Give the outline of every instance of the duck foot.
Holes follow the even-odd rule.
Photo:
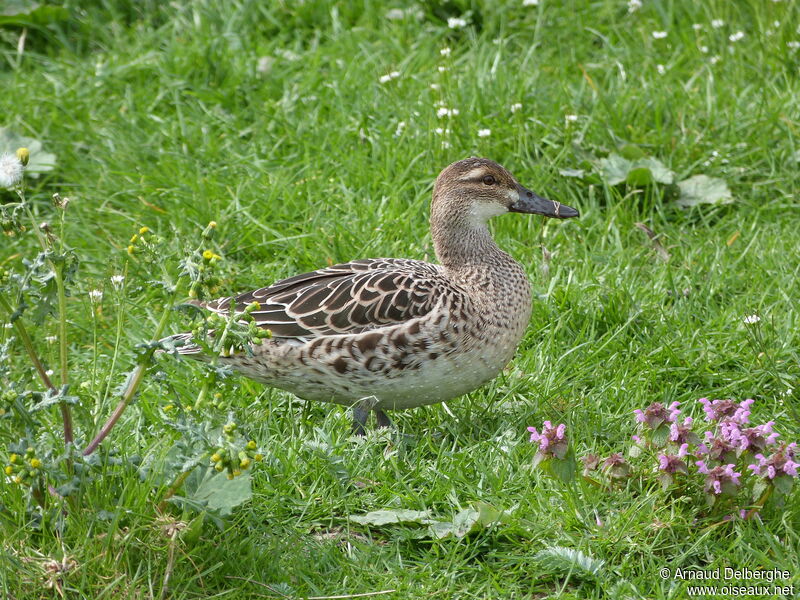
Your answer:
[[[355,435],[361,436],[365,435],[366,424],[371,410],[355,406],[353,408],[353,414],[352,433]],[[376,423],[378,428],[384,428],[391,427],[394,425],[385,412],[379,409],[371,409],[375,412],[376,418]]]
[[[364,436],[366,423],[369,415],[369,409],[365,409],[354,405],[353,410],[353,416],[352,431],[353,435]]]
[[[385,412],[379,409],[374,409],[375,414],[376,418],[377,427],[382,428],[392,427],[393,425],[392,421],[388,417]]]

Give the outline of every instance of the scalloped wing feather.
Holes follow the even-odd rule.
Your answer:
[[[271,330],[274,337],[309,339],[321,336],[359,333],[385,326],[405,322],[431,312],[444,297],[450,294],[462,294],[442,273],[438,265],[415,260],[385,259],[364,259],[335,265],[279,281],[272,285],[233,297],[238,312],[254,301],[260,302],[260,309],[251,313],[259,326]],[[218,313],[227,314],[232,298],[228,297],[211,302],[198,304]]]

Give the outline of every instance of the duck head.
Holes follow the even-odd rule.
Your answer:
[[[539,214],[549,217],[565,219],[579,216],[579,212],[573,208],[544,198],[521,185],[511,173],[496,162],[483,158],[469,158],[451,164],[440,173],[434,185],[431,217],[432,223],[452,220],[457,215],[460,226],[483,226],[490,218],[509,212]]]

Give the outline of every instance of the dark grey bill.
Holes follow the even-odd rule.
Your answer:
[[[538,195],[524,187],[520,185],[518,186],[519,200],[511,205],[509,211],[514,212],[536,214],[540,214],[549,217],[565,219],[579,216],[579,211],[571,207],[549,200]]]

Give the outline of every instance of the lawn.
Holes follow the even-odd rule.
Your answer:
[[[42,143],[24,180],[26,203],[0,244],[0,293],[10,310],[28,304],[20,319],[34,350],[62,393],[48,396],[8,311],[0,309],[0,463],[29,448],[41,465],[28,486],[7,475],[0,484],[0,595],[4,598],[569,598],[674,599],[701,597],[679,573],[706,575],[721,597],[790,598],[800,594],[800,493],[749,494],[757,475],[745,469],[734,499],[707,491],[694,463],[662,486],[657,454],[668,449],[662,434],[637,423],[633,410],[676,402],[699,434],[711,427],[698,398],[753,400],[751,425],[773,421],[781,441],[800,441],[800,251],[800,10],[790,0],[421,2],[201,0],[169,3],[104,0],[65,2],[46,25],[0,20],[0,128]],[[352,437],[346,408],[313,403],[170,356],[147,347],[157,329],[175,333],[191,327],[192,314],[169,309],[187,298],[190,281],[221,296],[326,265],[364,257],[434,258],[427,220],[432,182],[445,165],[468,156],[486,156],[508,167],[524,186],[580,210],[580,218],[561,222],[528,215],[505,215],[491,222],[496,241],[526,267],[535,293],[530,326],[514,360],[495,381],[457,401],[391,414],[397,429]],[[565,423],[571,457],[623,455],[625,462],[587,472],[542,455],[526,428]],[[210,480],[209,457],[220,443],[256,446],[240,476]],[[121,418],[94,453],[82,454],[123,397]],[[74,420],[74,450],[64,453],[61,402]],[[638,455],[632,436],[652,433],[654,445]],[[0,188],[6,222],[19,197]],[[51,171],[35,172],[44,152],[54,155]],[[52,205],[52,194],[71,199],[65,209]],[[36,266],[41,243],[52,250]],[[757,576],[775,568],[774,582]]]

